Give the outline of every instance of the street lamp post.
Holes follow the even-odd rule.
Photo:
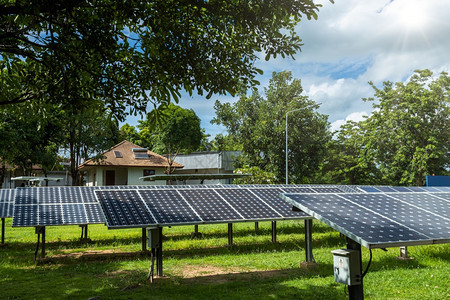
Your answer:
[[[288,114],[293,112],[305,109],[307,107],[302,107],[304,108],[295,109],[287,112],[285,117],[286,119],[286,127],[285,131],[286,137],[286,148],[285,152],[286,160],[286,171],[285,169],[286,174],[285,177],[286,175],[285,181],[287,185],[289,181],[288,178]]]
[[[288,114],[294,112],[310,108],[310,106],[305,106],[307,107],[304,107],[296,109],[286,112],[286,117],[285,115],[286,121],[286,127],[285,131],[286,137],[286,154],[285,152],[286,158],[286,179],[285,181],[287,185],[288,183]],[[322,105],[320,104],[322,103],[317,103],[318,106]]]

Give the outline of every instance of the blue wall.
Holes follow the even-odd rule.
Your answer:
[[[435,176],[427,175],[426,178],[426,185],[429,186],[450,186],[450,176]]]

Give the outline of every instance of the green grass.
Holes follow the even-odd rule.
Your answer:
[[[6,244],[0,248],[0,299],[87,299],[94,296],[100,299],[273,299],[348,299],[343,285],[334,282],[331,250],[345,247],[345,241],[333,230],[315,220],[313,232],[313,252],[318,265],[314,267],[299,267],[299,263],[305,259],[304,245],[303,222],[277,222],[278,228],[277,243],[271,243],[271,231],[270,222],[260,223],[259,231],[255,232],[253,223],[234,224],[234,246],[227,247],[227,224],[199,226],[202,238],[191,238],[192,226],[164,228],[164,277],[151,284],[145,281],[150,261],[148,256],[141,254],[141,229],[108,230],[104,225],[89,226],[89,236],[93,242],[86,244],[79,244],[81,229],[77,226],[46,227],[46,249],[48,259],[37,263],[33,262],[35,245],[37,238],[33,228],[11,228],[11,219],[7,219]],[[409,253],[415,259],[406,261],[396,259],[399,253],[399,248],[391,248],[386,252],[378,249],[374,250],[372,264],[364,280],[364,292],[366,299],[450,299],[450,244],[408,247]],[[363,247],[363,269],[367,264],[370,252]]]

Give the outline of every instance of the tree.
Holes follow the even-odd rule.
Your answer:
[[[233,183],[236,184],[274,184],[278,183],[277,178],[273,173],[262,170],[259,168],[255,166],[251,167],[247,166],[243,166],[242,168],[238,168],[234,170],[233,174],[252,174],[252,176],[234,179]]]
[[[255,166],[263,170],[274,173],[280,182],[285,176],[285,131],[286,125],[285,116],[288,111],[300,109],[291,115],[288,122],[289,138],[288,142],[289,154],[289,173],[291,177],[291,182],[308,182],[318,170],[318,166],[325,154],[326,145],[331,136],[328,130],[329,124],[325,116],[314,111],[320,106],[302,94],[303,90],[299,79],[292,79],[291,72],[274,73],[268,87],[265,91],[266,99],[256,91],[249,97],[244,95],[234,104],[226,103],[222,104],[217,101],[215,105],[216,115],[212,122],[226,126],[229,135],[242,143],[243,155],[239,158],[242,165]]]
[[[321,173],[315,182],[322,182],[327,183],[351,185],[367,185],[382,184],[381,175],[375,164],[373,157],[371,157],[364,144],[364,130],[361,128],[362,122],[357,123],[352,121],[347,121],[338,132],[336,138],[331,140],[328,145],[326,158],[321,166]]]
[[[366,136],[365,144],[367,151],[371,152],[385,180],[394,185],[404,184],[424,185],[426,174],[442,174],[447,172],[450,166],[450,109],[449,105],[450,93],[450,77],[444,72],[437,77],[433,77],[433,73],[428,70],[416,70],[406,84],[399,82],[395,84],[389,81],[383,83],[383,88],[377,88],[374,84],[370,83],[375,91],[375,98],[369,98],[364,100],[373,101],[374,112],[363,124]]]
[[[37,111],[35,106],[29,106],[19,105],[11,109],[0,108],[0,135],[2,142],[0,145],[0,157],[2,161],[18,167],[23,170],[24,174],[31,175],[33,165],[38,164],[41,166],[45,174],[54,166],[57,158],[58,144],[61,140],[60,126],[61,124],[57,115],[48,112],[48,105],[37,105],[41,107]]]
[[[162,122],[150,136],[151,148],[155,153],[164,153],[168,155],[169,165],[167,172],[169,174],[173,172],[172,165],[178,153],[187,153],[198,150],[202,144],[204,137],[204,132],[200,126],[200,120],[199,118],[192,109],[184,109],[173,104],[170,104],[164,111],[166,115]],[[152,118],[148,118],[144,121],[140,121],[138,126],[142,137],[142,133],[149,133],[152,126]]]
[[[180,91],[207,93],[208,98],[215,94],[235,93],[237,86],[243,85],[248,87],[256,85],[255,75],[261,72],[254,64],[261,52],[265,52],[267,58],[281,56],[292,56],[301,48],[301,40],[294,30],[302,17],[317,18],[317,12],[320,5],[311,0],[225,1],[140,1],[129,0],[119,1],[102,0],[96,1],[69,1],[65,0],[45,1],[3,1],[0,5],[0,69],[8,69],[8,76],[16,76],[14,69],[22,69],[19,77],[7,77],[8,86],[21,86],[13,92],[0,93],[0,105],[21,103],[44,98],[48,101],[63,103],[71,100],[52,92],[75,74],[79,77],[88,77],[91,84],[85,86],[86,91],[95,96],[83,99],[90,102],[93,98],[102,98],[109,110],[122,120],[127,109],[131,106],[131,112],[146,110],[148,104],[153,103],[155,109],[180,98]]]

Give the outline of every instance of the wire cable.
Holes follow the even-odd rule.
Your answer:
[[[363,279],[367,273],[371,264],[372,258],[372,251],[373,250],[369,249],[370,253],[370,258],[367,266],[361,277]]]

